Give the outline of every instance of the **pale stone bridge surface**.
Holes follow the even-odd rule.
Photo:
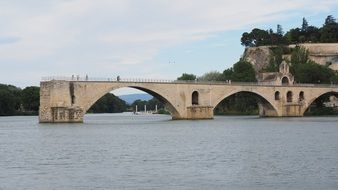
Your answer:
[[[40,85],[40,102],[39,121],[55,123],[60,122],[83,122],[83,116],[94,103],[103,96],[113,90],[125,87],[129,87],[141,90],[150,94],[157,98],[164,103],[167,109],[171,114],[173,119],[209,119],[213,118],[213,110],[224,99],[236,93],[243,92],[247,92],[255,94],[259,99],[259,112],[260,116],[274,116],[279,117],[298,116],[302,116],[312,102],[320,96],[328,93],[334,95],[338,94],[338,85],[315,85],[311,84],[295,85],[294,84],[284,85],[252,83],[227,83],[184,81],[150,80],[143,79],[133,80],[90,79],[86,78],[53,78],[44,78]]]

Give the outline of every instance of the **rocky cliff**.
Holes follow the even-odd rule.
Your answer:
[[[308,43],[304,44],[298,44],[301,46],[305,48],[309,51],[309,58],[317,63],[322,65],[326,65],[328,64],[330,68],[334,70],[338,70],[338,43]],[[261,46],[259,47],[252,47],[246,48],[244,54],[243,53],[243,58],[252,63],[256,71],[260,71],[260,70],[268,65],[271,56],[272,50],[271,52],[270,46]],[[289,59],[290,55],[290,54],[286,54],[282,56]],[[295,47],[295,45],[289,45],[289,49]]]

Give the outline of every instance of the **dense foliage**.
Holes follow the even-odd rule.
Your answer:
[[[297,46],[293,49],[291,56],[291,62],[290,69],[291,73],[295,76],[295,81],[299,83],[321,83],[325,84],[336,83],[338,82],[338,73],[327,66],[317,64],[309,59],[309,55],[308,51],[304,48]]]
[[[183,73],[182,76],[178,77],[177,80],[195,80],[196,79],[196,75],[192,74]]]
[[[241,60],[234,64],[232,68],[227,69],[223,71],[223,79],[226,80],[230,80],[234,82],[256,82],[255,71],[251,63],[248,62],[241,59]]]
[[[119,113],[123,112],[127,110],[127,106],[126,102],[122,100],[114,95],[110,93],[108,93],[101,98],[90,108],[88,112],[93,113]]]
[[[133,110],[135,111],[137,105],[137,111],[144,111],[144,108],[146,104],[146,109],[149,110],[155,111],[154,110],[156,109],[156,105],[157,105],[157,109],[159,110],[164,109],[164,104],[158,100],[158,99],[154,97],[154,98],[151,99],[147,101],[143,100],[136,100],[130,105],[132,109]]]
[[[198,76],[198,81],[223,81],[224,77],[222,73],[217,71],[210,71],[212,72],[208,72],[199,77]]]
[[[272,29],[266,30],[255,28],[250,32],[243,32],[241,39],[241,44],[247,47],[251,47],[255,46],[256,47],[266,45],[282,45],[304,43],[333,43],[338,42],[338,24],[333,16],[329,15],[325,20],[323,26],[318,28],[314,26],[309,26],[308,22],[304,17],[303,19],[301,27],[293,28],[284,34],[283,30],[281,25],[277,25],[277,30],[275,33]]]
[[[0,116],[18,115],[29,114],[36,114],[38,113],[39,105],[39,87],[27,87],[23,90],[17,87],[10,85],[8,85],[0,84]]]

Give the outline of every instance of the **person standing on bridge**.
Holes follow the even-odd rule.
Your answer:
[[[117,81],[120,81],[120,76],[117,76]]]

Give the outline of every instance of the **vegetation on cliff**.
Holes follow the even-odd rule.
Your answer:
[[[283,45],[303,43],[338,43],[338,24],[333,16],[329,15],[325,20],[322,27],[309,26],[308,22],[304,17],[301,27],[292,28],[284,34],[283,30],[281,25],[277,25],[277,29],[275,33],[272,29],[266,30],[255,28],[250,32],[243,32],[241,39],[241,44],[246,47],[256,47],[266,45]]]

